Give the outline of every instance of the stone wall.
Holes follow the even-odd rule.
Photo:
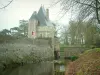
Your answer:
[[[33,40],[31,39],[27,39],[29,38],[25,39],[24,38],[22,39],[18,39],[14,41],[14,39],[12,42],[8,43],[4,43],[0,44],[0,66],[3,66],[3,64],[7,64],[5,65],[12,63],[31,63],[43,61],[49,60],[53,60],[53,49],[48,45],[50,44],[45,45],[47,42],[47,40],[43,41],[45,42],[43,43],[42,44],[43,40],[39,42],[43,45],[39,45],[38,41],[37,44],[33,43]]]

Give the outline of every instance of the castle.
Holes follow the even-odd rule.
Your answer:
[[[45,11],[44,6],[41,6],[38,12],[38,14],[35,10],[29,20],[28,31],[28,38],[35,38],[33,39],[38,38],[54,38],[55,33],[55,29],[52,23],[49,19],[49,9],[46,9]]]
[[[29,20],[28,31],[28,38],[31,38],[36,40],[34,41],[38,40],[39,41],[38,44],[39,46],[40,44],[43,45],[45,41],[45,40],[42,39],[46,38],[50,38],[48,39],[49,43],[49,44],[52,49],[56,54],[54,55],[58,57],[59,56],[59,52],[60,48],[59,45],[57,37],[56,39],[55,36],[56,31],[54,26],[52,22],[50,21],[49,16],[49,9],[46,9],[45,11],[44,6],[41,6],[38,12],[38,14],[35,10]],[[45,45],[48,44],[47,42]],[[36,41],[35,44],[37,43]],[[40,39],[37,39],[38,38]]]

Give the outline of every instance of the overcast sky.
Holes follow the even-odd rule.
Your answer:
[[[19,25],[19,20],[24,20],[22,19],[27,20],[31,17],[31,16],[34,11],[38,11],[42,3],[43,6],[44,4],[45,9],[49,7],[50,7],[50,6],[52,2],[52,0],[14,0],[7,8],[0,10],[0,30],[5,29],[5,28],[9,29],[13,27],[18,27]],[[60,20],[57,19],[59,19],[61,15],[58,15],[60,10],[61,10],[60,5],[59,3],[58,5],[57,5],[53,7],[49,8],[49,14],[50,20],[54,21],[58,20],[58,22],[64,24],[68,24],[70,18],[70,14],[68,14]],[[6,3],[10,0],[6,1],[8,0],[0,0],[0,7],[4,6],[2,5],[8,4]]]

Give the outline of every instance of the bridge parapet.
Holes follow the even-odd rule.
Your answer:
[[[77,56],[84,52],[85,51],[89,49],[90,48],[84,47],[64,47],[63,50],[60,51],[61,58],[64,58],[72,56]]]

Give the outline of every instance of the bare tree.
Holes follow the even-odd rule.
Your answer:
[[[7,4],[2,7],[0,7],[0,9],[3,9],[9,6],[13,1],[14,0],[12,0],[7,3],[9,4]]]
[[[88,18],[96,19],[100,25],[100,0],[59,0],[56,2],[60,2],[60,3],[62,7],[62,9],[65,13],[65,15],[67,11],[68,13],[68,10],[73,9],[74,10],[78,9],[78,18],[82,20],[86,19],[86,18],[90,19]],[[77,11],[76,10],[76,12],[77,12]]]

